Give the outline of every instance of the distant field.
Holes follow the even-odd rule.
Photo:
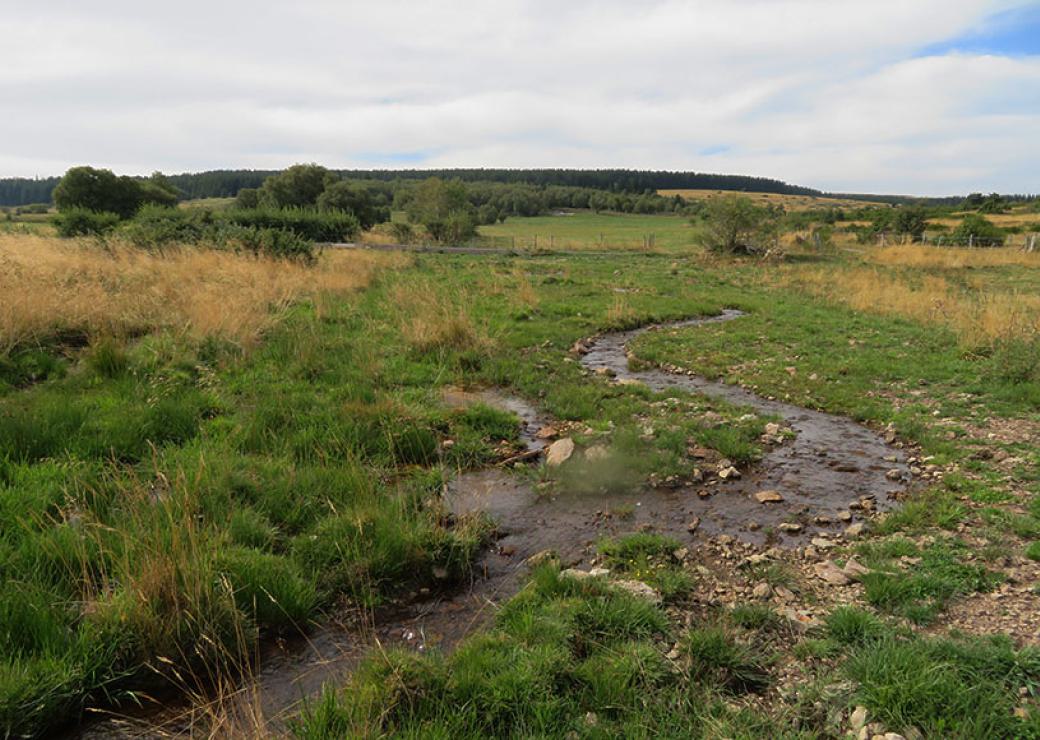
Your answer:
[[[751,192],[743,192],[739,194],[750,198],[760,205],[778,204],[789,210],[808,210],[822,208],[859,208],[872,205],[886,205],[879,202],[862,201],[840,198],[836,198]],[[705,200],[725,194],[727,191],[713,190],[681,189],[665,189],[656,191],[661,195],[667,197],[678,195],[687,200]]]
[[[202,208],[217,210],[221,210],[229,207],[235,202],[235,198],[231,197],[214,197],[212,198],[204,198],[182,201],[178,207],[189,209]]]
[[[569,211],[565,214],[524,218],[511,217],[503,223],[480,227],[480,235],[502,241],[503,245],[511,245],[514,238],[516,248],[590,249],[643,249],[646,238],[652,237],[654,247],[660,251],[686,250],[694,244],[698,230],[690,224],[688,218],[672,215],[641,215],[596,213],[589,211]]]

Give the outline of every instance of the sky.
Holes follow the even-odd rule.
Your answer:
[[[143,3],[138,0],[49,0],[45,3],[0,1],[0,176],[49,176],[83,163],[132,174],[230,168],[278,169],[302,161],[338,168],[453,167],[617,167],[733,173],[771,177],[828,191],[943,195],[981,191],[1040,193],[1040,0],[486,0],[245,2],[226,0]]]

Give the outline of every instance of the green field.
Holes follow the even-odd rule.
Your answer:
[[[492,238],[496,245],[515,246],[519,249],[531,248],[568,250],[609,249],[640,250],[646,248],[648,238],[657,250],[672,252],[688,252],[693,249],[698,231],[685,217],[669,215],[633,215],[602,213],[587,211],[567,211],[565,215],[544,216],[525,218],[511,217],[501,224],[480,226],[480,235]]]
[[[615,255],[424,255],[381,262],[367,286],[271,302],[275,317],[254,346],[158,323],[100,336],[68,319],[0,357],[0,733],[37,736],[89,708],[128,708],[159,688],[200,689],[207,676],[231,676],[266,643],[381,605],[405,604],[424,588],[448,594],[471,583],[476,556],[493,543],[493,521],[448,515],[442,486],[460,471],[490,467],[520,450],[515,416],[485,403],[459,409],[444,400],[445,388],[496,388],[526,400],[571,433],[580,450],[600,444],[625,465],[602,472],[574,460],[555,470],[536,464],[511,474],[551,495],[622,488],[658,495],[648,482],[689,475],[706,449],[753,476],[767,419],[684,390],[656,393],[586,373],[570,352],[575,341],[593,334],[739,308],[749,315],[731,322],[644,335],[631,347],[638,363],[687,367],[803,406],[843,413],[893,435],[919,461],[910,495],[892,514],[871,516],[864,531],[810,555],[803,550],[768,556],[768,536],[752,561],[714,536],[679,542],[635,527],[588,550],[612,575],[577,580],[551,559],[533,569],[488,627],[451,652],[376,651],[360,670],[311,701],[290,727],[298,737],[839,737],[859,704],[885,732],[932,737],[1037,737],[1040,715],[1031,709],[1040,689],[1034,554],[1040,541],[1040,401],[1040,341],[1028,329],[1034,302],[1015,288],[1035,284],[1036,266],[1018,254],[967,256],[968,264],[910,268],[843,252],[797,256],[785,265],[703,255],[683,217],[576,213],[482,226],[484,235],[576,249],[623,248]],[[970,337],[956,317],[985,303],[978,291],[1014,298],[1016,321]],[[854,556],[870,573],[837,588],[813,574],[821,559],[843,564]],[[891,279],[883,300],[859,309],[850,297],[864,275],[875,284]],[[664,600],[653,604],[616,586],[618,575],[650,584]],[[933,299],[941,277],[944,313],[914,308]],[[654,234],[658,253],[639,254],[643,234]],[[337,269],[353,271],[350,253],[338,253]],[[624,527],[632,511],[608,513]],[[63,246],[39,240],[40,255]],[[247,290],[228,277],[228,291]]]

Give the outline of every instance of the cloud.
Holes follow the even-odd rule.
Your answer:
[[[23,3],[0,18],[0,95],[11,113],[0,118],[0,175],[54,174],[80,162],[107,166],[126,172],[175,171],[225,167],[281,167],[296,161],[318,161],[331,166],[617,166],[737,172],[772,176],[827,189],[928,193],[1035,190],[1040,147],[1035,141],[1040,105],[1038,56],[964,52],[920,53],[1014,9],[1015,2],[779,0],[598,1],[339,2],[311,0],[276,5],[220,0],[151,7],[121,0],[75,3],[59,0],[41,7]]]

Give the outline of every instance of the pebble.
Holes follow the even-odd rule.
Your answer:
[[[782,495],[776,490],[767,489],[758,492],[754,494],[754,498],[760,503],[766,504],[767,503],[776,503],[781,502],[784,500]]]

